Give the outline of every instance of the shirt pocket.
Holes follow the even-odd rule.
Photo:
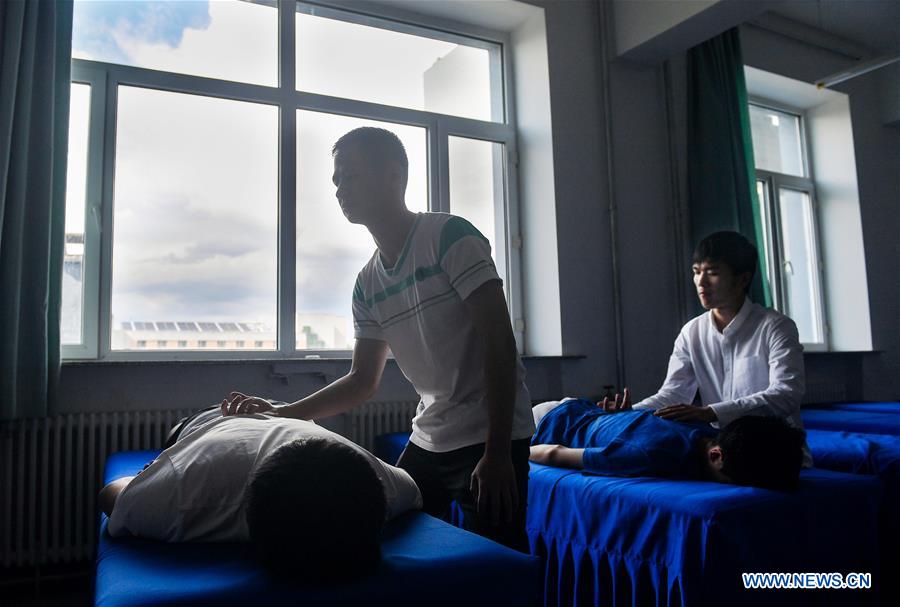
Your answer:
[[[769,385],[769,367],[767,358],[763,356],[755,355],[740,357],[735,359],[734,368],[734,398],[740,398],[767,389]]]

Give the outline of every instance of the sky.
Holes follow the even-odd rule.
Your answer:
[[[260,321],[275,327],[277,282],[278,107],[123,86],[119,90],[115,165],[112,322],[150,320]],[[120,2],[76,0],[72,56],[271,86],[277,85],[277,10],[265,5],[226,1]],[[456,86],[471,93],[453,97],[453,105],[440,110],[489,120],[487,51],[298,13],[297,71],[299,89],[426,110],[424,73],[455,50],[464,70],[455,72]],[[350,335],[350,299],[356,275],[376,248],[366,229],[346,223],[333,195],[331,145],[343,132],[373,122],[298,110],[297,314],[342,316]],[[467,196],[467,212],[486,218],[493,213],[477,211],[491,206],[489,144],[456,145],[458,160],[451,158],[451,173],[459,175],[454,191]],[[84,185],[79,173],[86,144],[87,95],[80,92],[73,97],[67,232],[79,231]],[[400,135],[411,161],[407,205],[414,210],[427,210],[426,130],[422,128],[383,124]],[[471,168],[474,157],[487,166]]]

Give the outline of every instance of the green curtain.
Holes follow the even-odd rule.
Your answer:
[[[46,415],[57,384],[60,359],[60,315],[65,216],[65,199],[71,52],[72,0],[7,0],[0,3],[0,292],[0,420]]]
[[[690,217],[692,241],[696,243],[710,233],[723,230],[733,230],[741,233],[757,246],[759,253],[759,266],[750,291],[751,299],[766,306],[771,306],[771,296],[765,275],[765,244],[756,192],[754,164],[747,95],[738,29],[734,28],[691,49],[688,53],[688,179],[690,195]]]

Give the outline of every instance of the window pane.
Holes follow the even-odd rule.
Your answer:
[[[773,284],[770,264],[771,256],[770,248],[772,240],[771,239],[768,217],[769,201],[765,180],[756,180],[756,186],[757,200],[759,204],[758,209],[760,220],[760,225],[763,232],[763,239],[765,246],[763,251],[764,257],[764,271],[763,276],[770,286]],[[773,301],[776,295],[772,292]]]
[[[408,108],[443,113],[487,121],[491,120],[490,53],[484,49],[306,14],[298,12],[296,22],[297,39],[296,52],[297,86],[299,90]]]
[[[502,165],[504,145],[498,143],[450,136],[449,141],[449,177],[450,211],[467,219],[488,238],[495,262],[502,262],[505,245],[502,231],[499,251],[497,245],[497,230],[495,224],[495,211],[504,208],[503,170]]]
[[[274,347],[276,310],[278,110],[272,106],[121,86],[119,96],[115,177],[112,304],[112,348],[176,348],[178,340],[205,341],[204,348],[235,349],[261,340]]]
[[[272,86],[277,85],[277,12],[273,6],[233,0],[206,1],[161,0],[134,2],[76,0],[74,4],[72,57]]]
[[[427,143],[426,130],[418,127],[391,124],[301,110],[297,112],[298,132],[297,278],[297,345],[297,349],[352,349],[353,337],[351,298],[357,274],[372,256],[376,248],[371,236],[363,226],[349,223],[342,213],[335,196],[331,147],[343,134],[360,126],[376,126],[388,129],[396,133],[405,146],[409,161],[409,177],[406,194],[407,207],[413,211],[427,211]]]
[[[791,175],[804,176],[803,150],[801,142],[800,121],[798,116],[750,104],[750,114],[753,148],[756,168]]]
[[[84,239],[86,206],[87,163],[91,89],[89,85],[73,83],[71,89],[65,225],[65,246],[62,291],[61,328],[61,343],[66,344],[82,344]]]
[[[808,193],[800,191],[783,188],[779,190],[780,216],[780,231],[782,250],[782,278],[784,287],[786,312],[797,324],[801,342],[808,343],[822,342],[821,322],[818,307],[819,296],[818,273],[815,250],[814,228],[811,199]]]

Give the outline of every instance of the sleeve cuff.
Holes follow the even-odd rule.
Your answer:
[[[370,339],[382,341],[386,341],[380,328],[371,328],[367,327],[363,328],[357,327],[354,332],[355,339]]]
[[[481,266],[470,273],[458,278],[456,282],[451,285],[457,292],[462,300],[466,299],[478,288],[484,284],[493,280],[501,280],[493,266],[485,261]]]
[[[716,416],[717,420],[713,424],[720,428],[723,428],[741,416],[741,408],[733,402],[724,401],[722,402],[711,404],[709,406]]]

